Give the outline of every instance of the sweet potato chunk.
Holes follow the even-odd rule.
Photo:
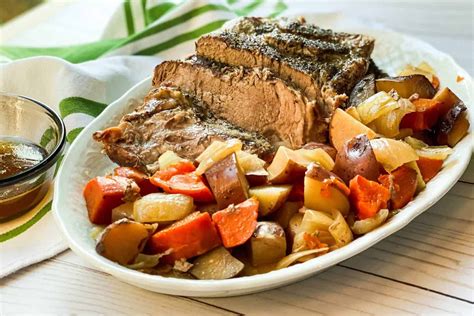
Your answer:
[[[401,166],[390,174],[384,175],[379,176],[379,182],[391,192],[390,200],[392,209],[398,209],[402,208],[412,200],[416,191],[417,185],[417,172],[411,168],[406,166]]]

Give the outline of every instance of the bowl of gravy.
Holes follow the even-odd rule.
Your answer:
[[[55,171],[55,166],[65,147],[65,126],[59,115],[42,103],[27,97],[4,93],[0,93],[0,222],[7,221],[23,214],[35,207],[44,197],[50,187]]]

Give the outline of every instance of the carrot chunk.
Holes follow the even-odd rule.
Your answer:
[[[350,193],[349,197],[352,205],[359,219],[364,219],[372,217],[381,209],[387,208],[387,204],[390,198],[390,191],[382,185],[374,181],[371,181],[357,174],[350,182]]]
[[[156,233],[151,237],[148,243],[147,248],[150,253],[161,253],[170,249],[172,252],[162,258],[163,262],[172,264],[175,261],[183,258],[187,259],[204,253],[220,245],[221,243],[217,230],[208,213],[202,213],[196,212],[189,215],[183,219]]]
[[[433,178],[441,169],[443,164],[443,160],[437,159],[432,159],[424,157],[418,157],[420,158],[416,162],[419,168],[424,181],[427,182]]]
[[[134,168],[130,167],[119,167],[114,169],[114,175],[124,177],[133,180],[140,188],[140,194],[143,196],[148,194],[153,193],[159,192],[159,188],[158,188],[151,183],[148,176],[144,173]]]
[[[228,248],[240,245],[246,242],[252,235],[257,225],[257,220],[259,203],[257,199],[251,198],[237,205],[230,205],[225,209],[217,212],[213,214],[212,219],[216,225],[221,237],[224,247]]]
[[[131,194],[138,194],[139,189],[134,182],[124,177],[111,176],[109,177],[97,177],[89,181],[86,185],[83,191],[83,195],[86,202],[89,218],[92,223],[100,225],[106,225],[111,223],[111,215],[112,209],[124,203],[124,199]]]
[[[416,108],[416,112],[409,113],[404,116],[400,124],[400,128],[410,128],[414,131],[419,131],[426,130],[431,128],[435,125],[439,118],[445,111],[443,103],[432,99],[425,99],[422,98],[412,101]]]
[[[182,161],[169,167],[164,170],[157,171],[150,179],[151,183],[156,186],[159,187],[168,193],[178,193],[187,195],[193,198],[194,200],[202,202],[210,202],[214,201],[214,196],[202,177],[194,173],[195,167],[190,161]]]
[[[378,180],[385,187],[391,192],[391,196],[390,200],[392,209],[399,209],[403,207],[410,202],[413,198],[416,191],[417,185],[417,172],[413,169],[406,166],[401,166],[395,170],[390,174],[381,175]]]

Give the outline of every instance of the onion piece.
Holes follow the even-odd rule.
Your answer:
[[[195,172],[198,175],[202,175],[206,171],[214,164],[219,161],[223,159],[232,153],[240,151],[242,148],[242,142],[237,139],[231,139],[224,142],[214,142],[203,152],[199,156],[196,160],[200,163],[198,167]]]
[[[406,114],[417,111],[415,105],[407,99],[400,98],[398,101],[399,107],[379,117],[375,120],[372,123],[376,132],[383,135],[387,137],[393,137],[397,136],[400,132],[399,127],[401,121]]]
[[[288,267],[289,266],[299,260],[307,256],[316,254],[325,253],[330,249],[326,247],[324,248],[314,249],[293,253],[283,258],[277,263],[275,268],[276,270]]]
[[[422,141],[412,137],[407,137],[403,140],[407,143],[413,148],[414,148],[418,156],[421,157],[438,160],[444,160],[454,151],[448,146],[430,146]]]
[[[152,255],[148,255],[141,253],[136,257],[133,264],[127,265],[125,266],[131,269],[137,270],[139,269],[152,268],[158,265],[160,258],[171,253],[173,249],[168,249],[168,250],[162,253]]]
[[[397,101],[390,95],[386,92],[382,91],[370,97],[363,102],[356,108],[359,114],[362,123],[366,124],[366,125],[372,122],[378,118],[400,107]]]
[[[336,242],[336,246],[339,248],[346,245],[352,241],[353,237],[352,232],[346,221],[342,215],[339,210],[333,210],[332,214],[334,219],[333,223],[329,226],[328,230]]]
[[[375,155],[377,160],[384,168],[389,173],[406,163],[418,160],[418,156],[413,148],[409,145],[406,142],[387,138],[371,139],[370,143]]]
[[[380,209],[375,216],[362,220],[355,221],[351,228],[352,232],[353,232],[358,235],[360,235],[365,234],[373,230],[385,222],[389,214],[389,213],[388,209]]]
[[[160,155],[158,159],[159,169],[163,170],[174,164],[178,163],[182,161],[186,161],[187,160],[182,158],[172,151],[167,151]]]

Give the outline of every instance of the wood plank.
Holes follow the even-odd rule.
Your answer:
[[[447,195],[433,207],[421,215],[406,227],[397,233],[391,236],[357,256],[345,261],[343,265],[363,271],[405,282],[457,297],[472,302],[474,301],[474,259],[474,233],[473,229],[474,217],[472,210],[472,200],[459,196]]]
[[[80,314],[96,314],[119,315],[141,314],[145,313],[161,315],[194,315],[198,314],[215,315],[239,314],[228,309],[217,308],[205,303],[186,298],[176,297],[154,293],[126,284],[105,273],[96,270],[84,265],[78,265],[73,262],[79,258],[69,250],[55,259],[43,262],[20,271],[0,281],[1,293],[0,298],[1,314],[6,315],[16,313],[69,313],[73,311]],[[61,259],[66,257],[74,257],[71,263]]]
[[[311,278],[298,283],[270,291],[251,295],[233,298],[209,299],[202,300],[220,306],[229,306],[246,314],[259,315],[270,315],[276,311],[280,314],[288,313],[302,315],[310,314],[347,315],[372,314],[383,315],[432,314],[446,314],[450,313],[465,314],[471,311],[470,304],[447,297],[374,276],[340,267],[334,267]]]
[[[12,311],[18,312],[59,313],[73,310],[79,313],[103,313],[114,314],[141,313],[161,313],[184,314],[197,313],[216,314],[241,313],[255,315],[279,314],[288,313],[302,315],[334,314],[355,315],[379,313],[405,315],[416,313],[434,314],[447,313],[467,314],[471,308],[469,304],[448,297],[425,291],[421,289],[341,267],[335,267],[304,281],[267,292],[231,298],[201,299],[188,299],[158,294],[139,289],[121,282],[103,272],[97,271],[69,250],[57,257],[29,268],[2,281],[2,294],[0,302],[6,306],[5,313]],[[222,308],[216,310],[213,306]]]

